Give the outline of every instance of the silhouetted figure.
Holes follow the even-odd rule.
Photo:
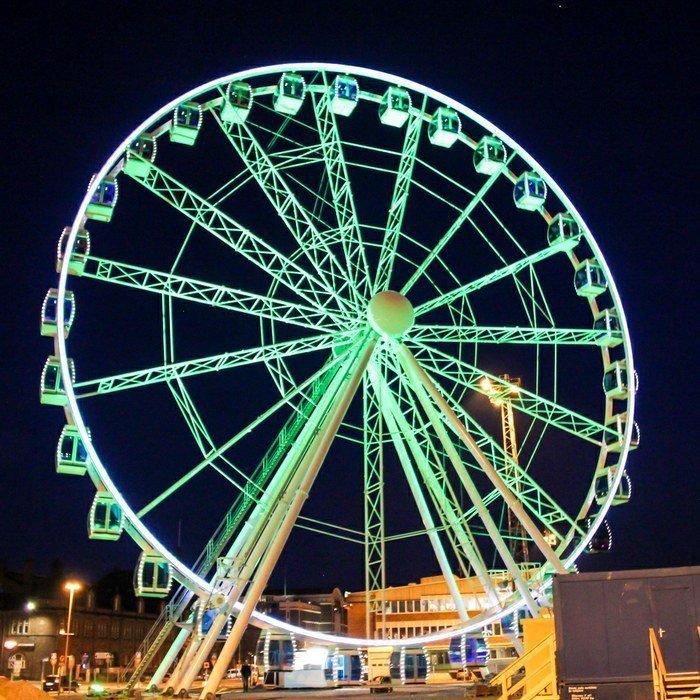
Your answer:
[[[252,673],[252,669],[248,663],[244,663],[241,667],[241,674],[243,685],[243,691],[248,693],[249,687],[249,681]]]

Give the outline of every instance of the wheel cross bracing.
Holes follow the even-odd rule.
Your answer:
[[[136,128],[97,173],[60,248],[54,324],[42,317],[42,332],[55,336],[55,355],[42,376],[42,401],[61,404],[85,451],[84,468],[144,553],[161,563],[181,585],[144,645],[140,664],[130,668],[133,685],[174,626],[185,623],[151,681],[158,684],[174,662],[170,690],[186,692],[220,635],[227,639],[201,696],[214,692],[249,620],[336,644],[382,645],[391,623],[383,594],[404,552],[424,544],[445,581],[459,625],[432,633],[412,628],[403,645],[474,631],[520,608],[537,617],[553,574],[569,571],[619,497],[628,450],[635,446],[633,361],[626,320],[613,279],[594,238],[571,202],[539,164],[504,133],[470,109],[422,85],[373,70],[327,64],[294,64],[242,72],[205,84],[168,104]],[[297,628],[255,609],[285,545],[300,536],[363,550],[367,606],[364,637],[353,639]],[[109,463],[125,463],[113,476],[95,447],[84,420],[88,416],[97,442],[113,394],[133,398],[134,412],[157,391],[159,400],[173,400],[200,453],[193,463],[172,465],[170,482],[139,485],[138,454],[110,454]],[[140,298],[132,313],[156,309],[162,324],[162,360],[129,351],[131,367],[73,379],[68,348],[68,286],[78,300],[94,294],[111,309]],[[198,559],[190,564],[163,541],[170,511],[204,478],[232,490]],[[523,426],[519,464],[503,452],[479,381],[503,382],[498,375],[515,367],[524,387],[510,402]],[[338,465],[339,454],[346,465],[338,483],[359,488],[364,506],[356,519],[334,518],[322,504],[314,510],[314,481]],[[246,401],[228,413],[228,437],[213,423],[206,395],[229,380]],[[156,210],[158,253],[132,245],[131,202]],[[535,567],[514,560],[505,515],[517,518]],[[480,590],[470,598],[459,586],[464,577],[473,577]],[[392,499],[400,479],[411,509]],[[115,179],[121,189],[119,200],[101,195]],[[206,635],[198,624],[207,607],[214,613]],[[85,304],[96,329],[106,319]],[[567,454],[566,464],[552,464],[552,450]],[[212,353],[206,338],[229,344]],[[212,192],[213,174],[229,172]],[[62,377],[50,385],[52,361]],[[182,167],[182,143],[192,146]]]

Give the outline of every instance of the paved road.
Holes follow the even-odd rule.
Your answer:
[[[252,700],[268,700],[299,699],[304,698],[312,700],[316,698],[347,698],[351,700],[378,700],[383,697],[390,698],[400,697],[429,698],[436,700],[443,698],[450,699],[474,697],[475,692],[472,684],[433,684],[425,685],[392,686],[393,692],[389,695],[370,694],[368,687],[348,687],[332,689],[310,690],[267,690],[260,688],[253,689],[246,695]],[[235,689],[222,693],[221,700],[236,700],[244,695],[241,689]]]

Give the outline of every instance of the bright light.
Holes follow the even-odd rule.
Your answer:
[[[295,656],[294,665],[295,670],[302,670],[306,668],[324,668],[329,649],[325,647],[310,647],[302,650],[299,650]]]
[[[64,589],[68,591],[76,592],[80,590],[81,590],[82,586],[79,582],[71,581],[69,581],[64,584]]]
[[[28,601],[25,605],[25,610],[28,612],[34,611],[36,608],[36,603],[32,601]]]
[[[490,392],[492,391],[492,385],[490,379],[486,377],[483,377],[480,381],[479,383],[483,391]]]
[[[19,643],[15,640],[6,640],[4,643],[4,648],[8,650],[11,650],[16,648],[18,644]]]

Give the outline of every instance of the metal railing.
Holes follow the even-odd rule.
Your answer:
[[[664,661],[658,642],[654,628],[649,628],[649,634],[652,674],[654,700],[667,700],[668,696],[666,680],[667,676],[667,672]]]
[[[493,678],[489,680],[489,684],[494,687],[502,687],[498,700],[510,700],[516,698],[520,700],[530,700],[536,697],[558,700],[557,682],[555,661],[556,647],[556,641],[554,632],[552,632]]]

